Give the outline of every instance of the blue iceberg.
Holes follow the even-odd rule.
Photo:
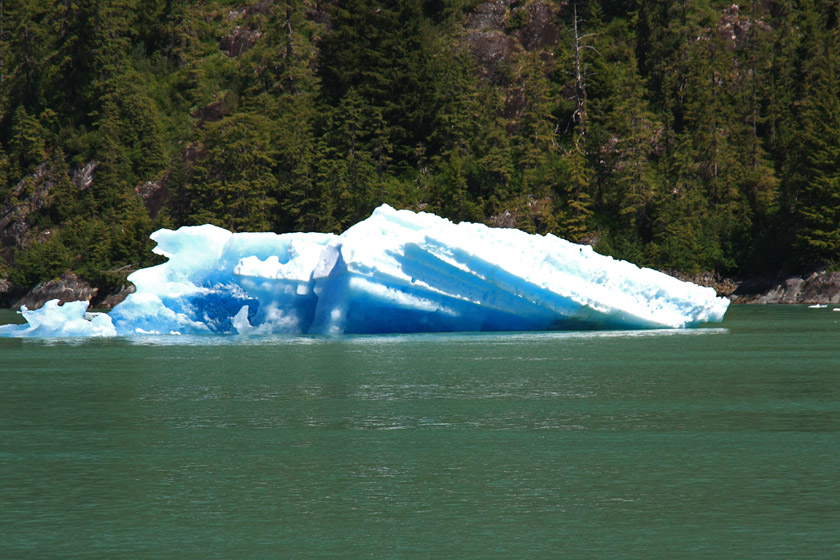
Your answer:
[[[128,277],[137,290],[107,314],[87,314],[87,302],[49,303],[39,310],[21,310],[28,324],[0,326],[0,336],[94,336],[221,333],[258,334],[288,333],[317,335],[419,332],[685,328],[722,320],[730,300],[716,296],[714,290],[683,282],[662,273],[595,253],[590,246],[574,244],[551,235],[538,236],[511,229],[496,229],[473,223],[454,223],[432,214],[397,210],[383,204],[368,218],[339,235],[316,233],[234,233],[208,224],[152,233],[156,252],[168,258],[166,263],[137,271]]]

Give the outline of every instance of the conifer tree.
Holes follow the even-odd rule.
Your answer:
[[[433,171],[445,166],[453,153],[457,152],[461,168],[467,172],[464,197],[478,204],[510,196],[513,165],[510,140],[505,129],[502,117],[504,101],[499,91],[478,78],[478,73],[468,54],[459,46],[452,50],[442,43],[430,69],[431,80],[434,86],[434,118],[429,136],[424,145],[424,155],[431,160]]]
[[[193,166],[192,179],[187,188],[190,192],[191,207],[190,220],[194,223],[211,223],[236,231],[266,231],[271,229],[277,200],[278,182],[276,175],[276,152],[274,148],[274,123],[262,115],[251,113],[238,113],[206,126],[201,145],[202,157]]]
[[[510,142],[502,120],[503,102],[498,92],[487,84],[480,81],[474,66],[462,50],[448,51],[441,45],[441,52],[434,59],[435,64],[431,70],[435,86],[434,99],[434,117],[432,132],[424,146],[424,153],[431,161],[433,172],[448,175],[454,172],[458,178],[461,192],[454,198],[460,202],[451,210],[461,216],[475,216],[482,204],[510,195],[510,184],[513,173],[513,166]],[[438,179],[436,191],[429,202],[442,213],[448,215],[449,209],[446,202],[451,196],[441,191],[447,189],[445,183]]]
[[[592,213],[592,201],[589,192],[592,180],[592,174],[585,157],[577,141],[574,148],[564,155],[563,160],[565,171],[563,178],[563,198],[564,202],[558,222],[559,231],[560,235],[574,242],[584,242],[590,232]]]
[[[337,201],[336,206],[345,209],[344,226],[348,226],[368,216],[375,206],[386,198],[385,173],[391,161],[391,146],[386,124],[380,108],[367,104],[356,88],[350,88],[341,101],[330,120],[327,133],[331,188]]]
[[[10,189],[8,184],[9,182],[10,165],[9,158],[5,149],[0,145],[0,204],[5,202]]]
[[[316,109],[310,96],[296,95],[284,97],[277,121],[277,138],[275,143],[278,167],[278,206],[275,212],[275,228],[281,231],[301,230],[306,231],[335,231],[338,227],[335,217],[334,200],[319,174],[319,168],[327,158],[325,142],[316,136],[314,124],[317,119]]]
[[[663,124],[650,106],[648,91],[639,73],[631,37],[625,21],[614,21],[599,30],[596,46],[599,56],[594,59],[590,93],[591,134],[588,141],[597,187],[593,201],[594,210],[608,220],[607,226],[615,241],[624,238],[635,243],[649,226],[651,206],[658,184],[655,163],[663,143]]]
[[[114,213],[118,208],[125,194],[137,180],[137,176],[133,172],[127,144],[130,131],[126,129],[122,120],[116,98],[112,97],[105,101],[101,118],[98,123],[100,136],[102,142],[97,151],[99,162],[96,179],[92,185],[96,211],[97,215],[101,217],[108,216],[116,218]]]
[[[551,85],[545,74],[544,66],[537,52],[524,54],[522,63],[523,91],[525,106],[517,136],[518,142],[517,148],[518,164],[523,173],[523,190],[527,193],[542,197],[547,195],[552,185],[545,183],[546,174],[542,170],[550,154],[558,150],[555,134],[555,120],[553,114],[553,102],[555,98],[550,89]]]
[[[105,2],[95,0],[73,2],[53,2],[48,17],[51,23],[50,32],[55,41],[47,58],[51,66],[43,73],[44,83],[44,102],[57,113],[61,125],[70,128],[81,126],[90,126],[92,113],[96,113],[98,102],[95,84],[100,79],[99,66],[103,51],[102,36],[100,12],[106,8]]]
[[[320,74],[323,81],[323,92],[329,104],[336,108],[351,88],[365,103],[381,114],[390,145],[401,148],[396,164],[400,167],[409,167],[415,146],[429,135],[429,123],[433,115],[426,102],[431,98],[426,77],[429,57],[429,46],[434,43],[419,0],[401,0],[390,3],[373,3],[362,0],[346,0],[330,6],[332,31],[320,43]]]
[[[0,51],[0,199],[7,209],[27,198],[36,184],[51,185],[47,206],[28,215],[33,233],[49,235],[49,242],[18,249],[21,277],[29,282],[73,268],[104,284],[119,281],[121,269],[142,263],[148,231],[156,226],[135,189],[144,182],[161,180],[165,218],[178,225],[209,220],[234,229],[339,230],[366,217],[378,203],[427,208],[456,219],[481,220],[510,209],[531,232],[551,231],[579,240],[602,240],[601,248],[657,267],[745,274],[760,269],[774,272],[786,262],[813,266],[837,261],[836,171],[838,3],[819,0],[753,0],[736,4],[708,0],[531,2],[507,3],[485,30],[473,27],[488,14],[474,2],[373,1],[189,2],[182,0],[9,0],[4,3]],[[78,189],[68,177],[91,161],[96,169],[92,182]],[[501,59],[502,81],[486,80],[484,55]],[[557,42],[537,48],[529,40],[557,32]],[[221,45],[230,40],[244,41],[235,53]],[[555,12],[548,20],[531,19],[545,8]],[[477,45],[492,34],[497,43]],[[7,196],[20,186],[22,197]]]
[[[448,151],[441,156],[438,165],[438,170],[433,181],[435,185],[434,189],[433,208],[439,214],[455,221],[480,221],[482,216],[478,206],[470,195],[468,179],[473,162],[457,149]]]
[[[73,184],[70,178],[70,171],[62,149],[59,147],[54,149],[49,159],[51,176],[53,181],[53,185],[50,190],[50,211],[52,222],[57,225],[67,223],[74,219],[89,216],[92,205],[92,200]]]
[[[800,250],[800,261],[819,264],[840,261],[840,172],[840,57],[838,53],[840,30],[829,40],[819,61],[817,74],[811,94],[806,100],[803,115],[804,119],[800,141],[801,174],[799,180],[795,210],[799,219],[799,227],[795,245]]]
[[[16,180],[29,173],[40,163],[45,159],[45,143],[43,138],[40,124],[37,118],[29,114],[23,106],[19,105],[15,111],[12,121],[12,131],[10,146],[13,155],[11,159],[12,177]]]
[[[50,28],[50,19],[51,3],[47,0],[27,0],[4,5],[3,20],[3,40],[0,44],[2,51],[2,79],[9,108],[23,105],[36,115],[43,107],[43,100],[45,76],[45,65],[53,48],[55,35]]]

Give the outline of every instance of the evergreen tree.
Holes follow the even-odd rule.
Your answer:
[[[10,165],[9,158],[6,151],[0,145],[0,204],[3,204],[6,200],[10,189],[8,183],[9,183]]]
[[[92,199],[74,185],[70,178],[70,172],[62,148],[56,148],[51,155],[49,161],[53,185],[50,190],[50,199],[49,210],[52,223],[56,225],[64,224],[76,218],[91,216],[90,210],[93,205]]]
[[[16,180],[26,174],[31,173],[33,169],[45,159],[45,145],[40,124],[37,118],[29,114],[23,106],[19,105],[15,111],[12,121],[12,130],[10,146],[13,157],[11,159],[11,171],[12,179]]]
[[[555,97],[550,89],[551,85],[545,74],[544,66],[537,52],[523,55],[522,68],[523,83],[522,88],[525,101],[525,105],[518,132],[516,149],[518,165],[523,175],[522,179],[523,189],[526,193],[541,197],[548,195],[551,185],[545,183],[546,175],[543,168],[551,154],[559,149],[554,135],[555,119],[553,113],[553,101]]]
[[[76,127],[92,125],[91,116],[97,111],[98,103],[96,85],[100,77],[99,71],[104,49],[111,51],[111,44],[103,44],[103,32],[97,25],[103,23],[100,14],[106,7],[105,1],[97,0],[82,0],[71,2],[53,2],[49,16],[51,23],[50,32],[55,42],[49,57],[50,67],[43,73],[45,104],[55,111],[62,126],[67,127],[68,132]]]
[[[431,135],[424,145],[424,155],[430,158],[433,175],[442,174],[435,181],[437,186],[429,201],[435,210],[449,217],[464,219],[482,212],[482,206],[511,195],[511,182],[514,168],[510,144],[501,115],[503,111],[503,100],[496,90],[479,80],[475,67],[461,50],[446,51],[442,46],[431,71],[434,78],[434,118]],[[460,177],[452,189],[460,191],[454,198],[444,191],[448,190],[444,177],[454,174]],[[448,206],[453,200],[459,201],[452,209]],[[491,212],[496,208],[488,207],[483,210]]]
[[[128,149],[126,145],[127,133],[121,119],[120,111],[115,97],[105,101],[102,117],[98,123],[100,136],[102,142],[97,151],[99,162],[96,178],[92,185],[96,215],[116,218],[115,212],[118,208],[125,193],[130,189],[137,180],[137,176],[132,172]]]
[[[663,124],[650,106],[647,89],[639,73],[631,35],[626,21],[618,20],[604,26],[599,32],[596,45],[599,56],[595,58],[590,91],[591,132],[588,142],[597,187],[593,201],[594,208],[603,218],[615,244],[624,245],[622,239],[635,244],[648,235],[651,208],[659,183],[655,164],[664,145]]]
[[[2,80],[6,107],[10,108],[22,105],[36,115],[43,107],[43,100],[46,64],[54,44],[54,34],[50,23],[51,2],[47,0],[20,0],[15,2],[7,2],[4,6],[3,14],[2,55]]]
[[[646,249],[647,261],[654,266],[668,270],[683,270],[689,272],[698,272],[704,268],[702,220],[706,217],[706,206],[702,196],[701,184],[696,179],[696,165],[686,157],[686,152],[677,148],[674,152],[674,158],[666,162],[670,167],[667,174],[670,179],[670,185],[658,191],[655,203],[655,218],[652,227],[652,238]]]
[[[449,150],[442,155],[438,162],[438,168],[433,180],[433,208],[438,213],[456,222],[465,221],[480,221],[482,217],[479,207],[470,195],[468,178],[474,163],[470,158],[458,150]]]
[[[590,231],[592,215],[592,201],[589,192],[592,181],[592,174],[585,156],[577,142],[573,149],[563,156],[563,165],[566,171],[563,175],[564,201],[560,212],[559,229],[560,235],[574,242],[584,242],[587,238]]]
[[[396,163],[401,168],[410,168],[414,147],[429,135],[429,124],[433,115],[427,102],[431,97],[426,76],[430,57],[429,46],[435,43],[431,36],[432,32],[424,16],[421,0],[401,0],[389,3],[369,2],[362,0],[344,0],[329,6],[332,30],[320,43],[321,58],[320,71],[323,82],[323,92],[329,104],[336,107],[351,89],[368,105],[382,116],[388,144],[400,149]]]
[[[282,231],[298,230],[305,231],[334,231],[339,228],[335,216],[335,202],[324,182],[319,176],[319,167],[328,159],[325,142],[316,136],[314,124],[317,119],[316,109],[311,96],[297,95],[285,98],[277,121],[278,135],[275,145],[277,152],[279,191],[278,208],[276,212],[276,228]]]
[[[345,217],[341,224],[346,227],[368,216],[375,206],[387,200],[385,173],[390,165],[392,148],[385,121],[380,108],[368,105],[356,89],[352,87],[344,97],[330,120],[327,131],[330,188],[337,201],[336,206],[343,208]]]
[[[805,102],[800,147],[801,173],[797,187],[796,210],[799,223],[795,246],[800,250],[800,261],[819,264],[829,262],[837,263],[840,258],[840,169],[840,61],[839,30],[828,43],[819,61],[817,74],[812,92]]]
[[[235,231],[264,231],[272,229],[274,212],[277,204],[278,182],[276,175],[276,152],[274,148],[275,124],[265,116],[252,113],[238,113],[219,121],[207,124],[201,144],[202,157],[193,166],[192,180],[188,186],[191,203],[190,221],[194,223],[210,223]]]

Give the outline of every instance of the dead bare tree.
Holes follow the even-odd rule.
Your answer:
[[[577,14],[576,3],[573,8],[574,52],[575,76],[575,93],[576,109],[573,115],[573,119],[578,131],[579,139],[582,139],[586,135],[587,117],[586,70],[584,63],[582,54],[585,49],[589,49],[598,52],[593,46],[584,44],[585,40],[596,35],[596,33],[580,34],[579,25],[580,21]]]

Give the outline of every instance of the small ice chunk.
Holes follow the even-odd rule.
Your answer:
[[[62,338],[115,336],[116,331],[109,316],[103,313],[87,314],[88,301],[77,301],[60,304],[58,299],[47,301],[40,309],[30,310],[23,306],[20,311],[28,323],[24,325],[8,325],[0,326],[0,336],[18,337]]]

